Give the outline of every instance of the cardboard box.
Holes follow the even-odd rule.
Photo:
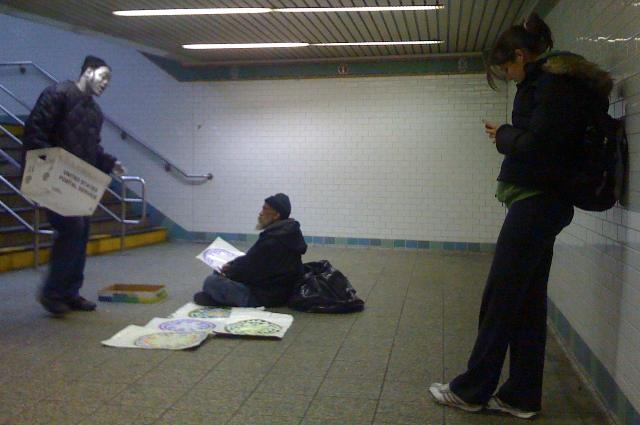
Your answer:
[[[137,303],[153,303],[161,301],[167,297],[167,293],[164,285],[130,284],[114,284],[98,291],[98,297],[99,301],[112,302]]]
[[[93,214],[108,185],[111,181],[111,177],[60,147],[29,150],[26,155],[26,162],[21,187],[22,192],[33,201],[63,216],[88,216]]]

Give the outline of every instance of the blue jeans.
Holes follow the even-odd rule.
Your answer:
[[[260,305],[251,293],[249,287],[242,283],[234,281],[216,272],[206,278],[203,285],[203,291],[208,295],[219,305],[241,307],[256,307]]]
[[[490,272],[487,280],[481,305],[477,338],[469,360],[467,371],[454,379],[450,384],[451,390],[466,402],[476,404],[485,404],[494,392],[498,384],[507,349],[510,353],[510,364],[509,377],[496,394],[502,401],[526,411],[539,411],[541,407],[542,384],[546,338],[547,286],[552,259],[555,239],[562,229],[570,223],[573,217],[573,207],[565,201],[543,194],[515,202],[508,211],[498,239]]]
[[[90,217],[65,217],[46,209],[48,220],[56,232],[52,248],[48,274],[41,292],[45,297],[55,299],[69,299],[79,296],[79,291],[83,284],[86,259],[86,248],[89,237],[90,223]]]

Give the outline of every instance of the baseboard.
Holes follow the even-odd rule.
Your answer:
[[[553,330],[560,340],[562,347],[568,354],[581,375],[595,391],[616,424],[621,425],[640,425],[640,414],[629,401],[609,372],[576,331],[564,315],[556,306],[551,299],[548,299],[548,314]]]

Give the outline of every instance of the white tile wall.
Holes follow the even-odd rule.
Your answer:
[[[637,146],[640,139],[640,3],[636,1],[610,0],[564,0],[555,7],[546,19],[556,37],[556,47],[562,50],[570,50],[581,54],[598,63],[613,74],[617,81],[610,111],[615,116],[626,116],[627,131],[629,135],[631,179],[629,188],[630,196],[628,208],[615,208],[605,213],[588,213],[577,210],[573,224],[562,233],[556,247],[549,292],[551,298],[591,349],[608,370],[636,410],[640,410],[640,186],[638,179],[640,167],[640,151]]]
[[[293,215],[302,222],[304,232],[308,235],[494,243],[505,211],[493,196],[500,157],[483,133],[481,118],[504,122],[506,114],[506,95],[489,89],[483,75],[471,75],[190,83],[177,83],[130,47],[0,15],[0,34],[7,49],[0,52],[0,60],[30,59],[37,62],[58,76],[74,78],[85,53],[101,56],[113,66],[113,83],[100,101],[104,110],[155,148],[189,171],[214,174],[214,181],[200,185],[186,185],[165,174],[159,166],[108,129],[103,133],[107,147],[122,157],[134,173],[142,175],[149,182],[151,203],[189,231],[251,232],[264,197],[279,191],[289,193],[293,203]],[[0,80],[15,84],[32,103],[45,84],[25,86],[25,77],[0,72]]]
[[[205,232],[212,222],[215,228],[243,232],[254,222],[257,209],[266,194],[282,191],[290,195],[294,204],[294,215],[301,220],[307,233],[317,235],[486,242],[494,242],[504,209],[492,198],[499,157],[482,132],[481,118],[504,120],[506,98],[489,90],[483,76],[439,76],[213,83],[200,83],[194,92],[196,133],[197,169],[212,164],[217,181],[213,188],[203,186],[197,189],[194,226]]]

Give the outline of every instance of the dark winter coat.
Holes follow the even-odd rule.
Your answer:
[[[538,189],[558,194],[562,193],[562,185],[571,169],[578,145],[583,139],[587,125],[591,122],[596,111],[608,109],[608,97],[613,85],[610,75],[578,55],[565,52],[549,54],[535,62],[525,65],[525,79],[517,85],[517,92],[514,100],[511,125],[500,125],[496,135],[497,150],[505,155],[498,180],[533,189]]]
[[[42,93],[25,124],[25,128],[23,142],[25,151],[33,149],[52,147],[61,147],[83,160],[107,173],[111,172],[116,161],[114,157],[105,153],[100,143],[100,133],[103,121],[103,115],[100,108],[90,95],[83,94],[72,80],[48,86]]]
[[[250,288],[253,295],[261,305],[270,306],[282,305],[286,303],[292,292],[294,283],[302,278],[304,272],[301,257],[306,251],[307,247],[300,229],[300,224],[295,220],[290,218],[278,221],[270,225],[261,232],[258,239],[245,255],[230,262],[230,269],[225,274],[229,279],[246,284]]]

